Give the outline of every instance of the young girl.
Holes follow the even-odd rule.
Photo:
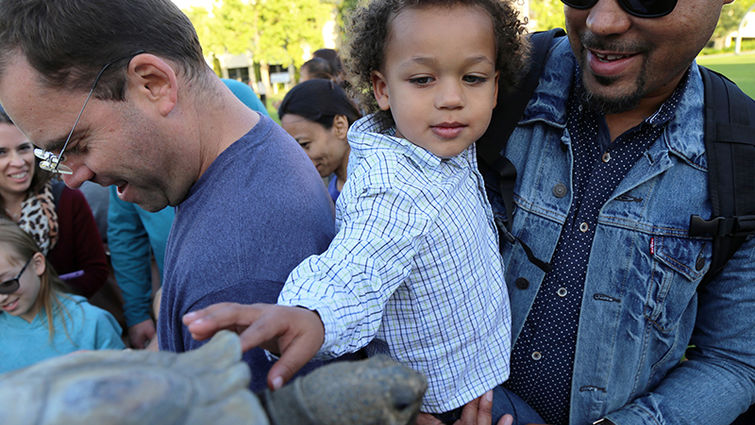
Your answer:
[[[512,83],[524,59],[523,27],[511,5],[497,0],[374,0],[356,11],[347,60],[358,93],[370,93],[377,112],[358,121],[349,129],[348,140],[351,147],[346,184],[336,204],[337,234],[326,252],[303,261],[290,275],[275,306],[223,307],[184,317],[192,334],[202,338],[230,308],[236,324],[252,325],[241,335],[246,345],[260,344],[283,352],[268,376],[273,388],[281,384],[287,373],[312,355],[332,357],[359,350],[375,338],[386,342],[390,356],[426,374],[429,385],[420,409],[450,424],[459,418],[461,408],[493,388],[494,422],[505,413],[513,413],[519,423],[543,423],[523,401],[500,385],[508,377],[510,349],[510,313],[495,224],[476,160],[475,142],[486,131],[496,102],[499,79],[505,89]]]
[[[0,373],[22,368],[46,359],[79,350],[116,349],[125,348],[120,336],[121,330],[115,319],[107,312],[89,304],[80,296],[64,294],[64,286],[40,251],[33,238],[14,223],[5,219],[0,220],[0,322]]]

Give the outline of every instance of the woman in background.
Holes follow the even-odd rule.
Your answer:
[[[322,178],[329,178],[328,189],[331,197],[335,202],[346,180],[348,160],[350,150],[347,140],[348,127],[361,116],[358,110],[344,90],[332,81],[324,79],[311,79],[294,86],[285,96],[278,111],[282,126],[302,147],[314,164]]]
[[[91,210],[83,194],[78,190],[67,188],[60,180],[51,180],[51,174],[37,166],[38,161],[33,154],[34,147],[15,126],[0,107],[0,216],[12,220],[33,237],[56,271],[76,293],[88,298],[95,294],[106,282],[109,271],[104,247]]]

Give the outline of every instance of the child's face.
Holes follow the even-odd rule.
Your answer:
[[[36,253],[19,278],[19,286],[17,290],[10,294],[0,294],[0,307],[4,313],[21,317],[30,323],[33,320],[39,310],[40,303],[37,302],[41,284],[40,277],[44,271],[44,258],[41,253]],[[22,261],[14,257],[12,259],[7,253],[7,247],[0,245],[0,282],[4,282],[8,280],[16,278],[28,259]]]
[[[440,157],[451,157],[457,155],[478,139],[487,129],[496,100],[498,74],[495,69],[496,51],[493,26],[490,16],[480,8],[460,5],[450,8],[437,8],[405,9],[393,18],[386,43],[384,63],[381,72],[373,72],[373,89],[380,108],[384,110],[390,109],[400,136]]]

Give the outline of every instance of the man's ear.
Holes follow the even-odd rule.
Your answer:
[[[152,105],[160,115],[166,116],[176,107],[178,87],[176,73],[172,66],[160,57],[147,53],[143,53],[132,58],[129,64],[127,74],[127,92],[134,96],[135,101],[143,101]]]
[[[384,76],[378,71],[373,71],[371,74],[371,78],[373,90],[373,93],[380,109],[385,111],[390,109],[390,105],[389,92],[386,80]]]
[[[347,134],[349,126],[348,120],[345,115],[336,115],[333,120],[332,128],[336,136],[340,139],[347,140]]]

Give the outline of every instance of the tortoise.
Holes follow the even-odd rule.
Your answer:
[[[355,425],[400,425],[413,423],[428,383],[423,375],[385,356],[376,356],[365,360],[331,363],[295,380],[276,391],[266,390],[258,395],[249,391],[250,370],[241,360],[241,346],[237,334],[222,330],[200,349],[184,353],[108,350],[79,352],[51,359],[23,369],[0,375],[0,425],[69,425],[78,424],[141,425],[151,424],[170,425]]]

